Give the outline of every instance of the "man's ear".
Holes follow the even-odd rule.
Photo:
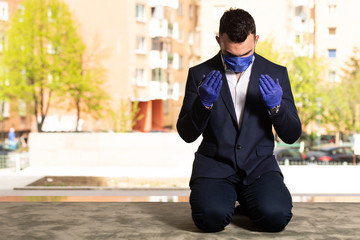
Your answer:
[[[221,48],[220,43],[220,37],[218,36],[216,36],[216,40],[218,43]]]
[[[259,35],[256,35],[255,40],[255,45],[256,47],[259,37]]]

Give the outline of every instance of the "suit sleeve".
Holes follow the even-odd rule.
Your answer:
[[[197,87],[201,79],[197,79],[194,77],[192,69],[190,69],[188,75],[183,103],[177,122],[177,129],[180,136],[183,140],[189,143],[195,141],[202,133],[206,127],[211,111],[203,106],[203,105],[200,101],[198,94]]]
[[[278,113],[270,117],[276,132],[283,141],[288,144],[292,144],[300,137],[302,130],[301,124],[294,101],[292,93],[289,79],[286,67],[284,69],[281,85],[283,92],[283,94],[280,108]]]

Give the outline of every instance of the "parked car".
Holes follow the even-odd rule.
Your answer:
[[[274,151],[274,155],[279,164],[284,164],[285,161],[289,161],[290,165],[292,163],[297,163],[297,164],[305,160],[302,154],[296,148],[280,147],[276,147]]]
[[[341,163],[345,162],[349,163],[353,163],[353,159],[354,155],[353,151],[351,147],[339,146],[324,146],[322,147],[314,148],[310,150],[310,151],[306,153],[306,159],[310,162],[317,162],[330,163],[328,162],[335,163]]]

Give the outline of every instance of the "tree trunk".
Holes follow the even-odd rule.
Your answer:
[[[79,130],[78,128],[79,128],[80,112],[80,100],[78,99],[77,98],[76,103],[77,114],[76,125],[76,132],[80,131]]]

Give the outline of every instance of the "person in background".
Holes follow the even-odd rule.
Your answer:
[[[292,218],[292,198],[283,180],[283,176],[273,154],[274,146],[274,138],[272,127],[284,142],[289,144],[294,143],[301,135],[301,124],[294,101],[286,67],[275,64],[254,52],[259,37],[256,33],[255,21],[249,13],[241,9],[228,9],[220,19],[219,35],[215,36],[220,48],[219,54],[210,59],[189,69],[183,103],[177,122],[177,130],[182,139],[187,142],[194,142],[201,134],[203,139],[195,154],[190,184],[191,191],[190,200],[193,221],[197,227],[206,232],[214,232],[223,230],[231,221],[234,213],[238,212],[246,215],[263,230],[273,232],[282,231]],[[240,203],[235,209],[236,202]]]
[[[8,133],[8,137],[9,145],[10,149],[15,150],[17,148],[17,144],[16,137],[15,129],[13,127],[11,128],[10,129]]]

